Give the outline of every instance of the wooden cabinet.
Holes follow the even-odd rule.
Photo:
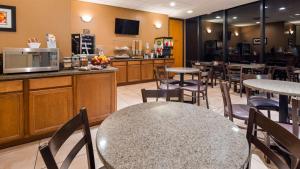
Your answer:
[[[141,68],[140,61],[128,61],[128,82],[133,82],[140,81],[141,79]]]
[[[172,59],[168,59],[166,60],[165,61],[165,65],[169,67],[174,67],[174,60]]]
[[[116,80],[115,73],[102,73],[104,74],[84,75],[78,75],[76,78],[76,91],[77,95],[76,102],[76,112],[78,112],[81,107],[86,107],[88,114],[89,122],[99,122],[105,119],[108,115],[116,110]]]
[[[158,66],[164,66],[165,65],[165,61],[163,60],[154,60],[154,68],[156,68]]]
[[[113,61],[112,66],[119,69],[116,75],[118,85],[119,84],[126,83],[127,81],[127,62],[114,62]]]
[[[153,78],[153,70],[154,66],[153,65],[153,61],[142,61],[141,66],[141,70],[142,80],[152,80]]]
[[[42,90],[30,91],[29,94],[29,131],[31,135],[38,135],[47,133],[52,132],[56,130],[63,124],[69,120],[73,115],[73,104],[72,87],[64,87],[60,88],[48,89]]]
[[[23,94],[20,92],[15,92],[17,93],[0,94],[0,144],[5,143],[19,139],[23,137],[24,133],[24,121],[23,100]]]

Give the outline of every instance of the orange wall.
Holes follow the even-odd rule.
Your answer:
[[[52,33],[56,35],[57,40],[57,44],[60,49],[62,56],[71,55],[70,32],[70,22],[71,4],[71,0],[1,0],[0,4],[5,5],[16,6],[17,18],[17,32],[0,32],[0,54],[4,47],[13,47],[20,48],[27,47],[27,42],[28,38],[33,37],[37,37],[42,43],[42,47],[46,47],[46,42],[45,37],[46,33]]]
[[[82,29],[90,29],[91,33],[96,35],[96,45],[100,45],[103,47],[105,54],[109,55],[113,55],[115,53],[113,51],[116,46],[125,46],[131,47],[132,40],[138,39],[143,41],[143,47],[145,46],[145,42],[149,42],[151,49],[153,46],[154,38],[161,36],[168,36],[168,16],[160,14],[146,12],[115,7],[95,4],[73,0],[71,6],[71,33],[82,33]],[[115,18],[120,18],[138,20],[140,21],[140,31],[138,36],[118,35],[114,34],[115,28]],[[81,21],[80,16],[86,14],[93,15],[93,20],[89,23],[85,23]],[[156,29],[153,24],[158,21],[162,23],[162,29]]]
[[[96,35],[96,45],[102,45],[107,55],[113,54],[114,47],[127,45],[130,46],[133,39],[138,39],[143,41],[143,46],[145,46],[145,42],[149,42],[152,48],[155,37],[164,36],[168,36],[168,16],[164,15],[121,8],[82,2],[75,0],[1,0],[1,4],[4,5],[16,6],[17,10],[17,32],[0,32],[0,54],[4,47],[13,47],[20,48],[27,47],[27,40],[31,37],[37,37],[42,43],[42,47],[46,47],[46,42],[45,37],[46,33],[51,33],[56,34],[57,44],[60,49],[62,57],[71,55],[71,33],[81,33],[83,29],[90,29],[92,34]],[[114,35],[114,22],[116,17],[128,19],[133,19],[140,20],[140,34],[137,36]],[[81,21],[80,16],[84,14],[89,14],[93,16],[93,20],[89,23],[85,23]],[[154,28],[154,22],[159,21],[163,24],[161,29]]]

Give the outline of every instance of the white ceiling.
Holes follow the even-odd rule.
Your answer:
[[[178,18],[184,19],[205,14],[209,14],[209,13],[221,10],[230,8],[244,4],[256,1],[258,0],[79,0],[82,1],[89,2],[108,5],[126,8],[139,10],[158,13],[170,15],[168,16]],[[170,2],[175,2],[176,6],[171,8]],[[193,10],[194,12],[190,14],[187,13],[188,10]]]

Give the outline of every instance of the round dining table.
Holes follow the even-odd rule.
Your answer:
[[[274,93],[275,94],[279,94],[279,122],[284,123],[289,123],[288,110],[289,112],[288,103],[288,96],[300,97],[300,83],[285,81],[276,80],[258,79],[249,79],[251,80],[247,80],[243,81],[243,85],[247,87],[252,89],[257,90],[264,92]]]
[[[179,84],[182,88],[184,85],[184,75],[190,73],[188,74],[194,73],[198,73],[199,71],[200,70],[196,68],[182,67],[169,67],[171,68],[166,68],[166,72],[171,73],[181,74],[180,75],[180,84]]]
[[[98,129],[96,139],[97,150],[101,159],[106,169],[184,169],[197,169],[201,168],[206,169],[222,169],[226,168],[235,169],[239,169],[246,165],[249,154],[249,146],[246,137],[233,122],[214,112],[200,107],[189,104],[172,102],[154,102],[150,103],[145,103],[131,106],[113,113],[106,119],[102,123]]]

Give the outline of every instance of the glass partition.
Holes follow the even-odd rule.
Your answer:
[[[201,21],[202,29],[202,53],[204,57],[202,57],[204,61],[222,60],[223,50],[223,12],[216,12],[211,14],[202,16],[202,23]]]
[[[267,42],[265,50],[266,55],[265,56],[265,60],[269,65],[286,66],[296,66],[299,61],[300,32],[299,26],[300,22],[300,1],[290,0],[266,0],[266,34]]]
[[[260,38],[260,2],[256,2],[258,3],[253,3],[246,5],[241,6],[234,8],[228,10],[228,15],[227,19],[228,27],[228,58],[229,62],[235,62],[250,63],[259,61],[260,49],[260,45],[254,41],[261,39]]]

